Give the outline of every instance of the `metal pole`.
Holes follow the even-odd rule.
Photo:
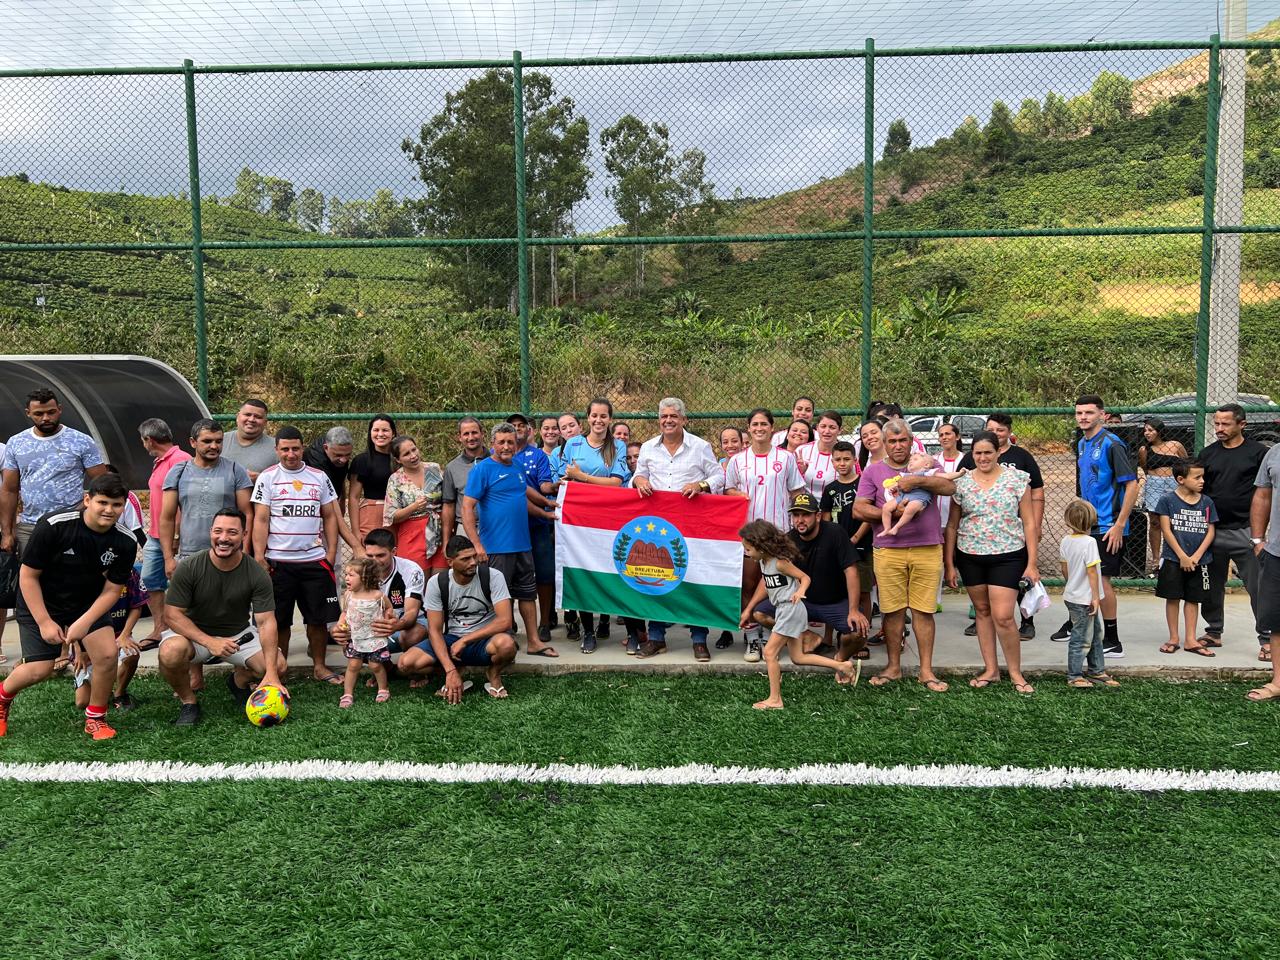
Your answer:
[[[860,407],[865,411],[871,401],[873,282],[874,248],[873,243],[874,167],[875,152],[874,132],[874,38],[867,38],[865,44],[864,67],[864,148],[862,263],[862,296],[860,380]]]
[[[190,248],[193,268],[194,316],[196,346],[197,392],[203,401],[208,402],[208,360],[205,291],[203,268],[203,246],[196,109],[193,61],[186,59],[183,64],[186,116],[192,236]]]
[[[526,210],[526,161],[525,157],[522,60],[520,51],[513,51],[513,72],[514,129],[516,208],[518,307],[521,411],[528,415],[531,409],[531,388],[529,310],[529,282]]]
[[[1200,414],[1196,422],[1196,447],[1204,445],[1207,401],[1209,359],[1209,315],[1214,268],[1215,210],[1220,98],[1219,73],[1220,38],[1216,34],[1211,38],[1208,73],[1206,135],[1204,166],[1204,181],[1200,291],[1195,357],[1196,361],[1196,404]]]
[[[1239,331],[1242,237],[1239,233],[1216,233],[1209,317],[1207,402],[1213,407],[1236,400],[1239,387]],[[1217,177],[1215,203],[1215,224],[1220,227],[1244,223],[1244,179],[1246,50],[1230,49],[1220,53],[1221,77]],[[1224,21],[1226,41],[1246,40],[1247,0],[1226,0]]]

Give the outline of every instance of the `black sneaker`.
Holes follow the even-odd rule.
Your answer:
[[[1110,641],[1104,641],[1104,657],[1107,659],[1123,659],[1125,656],[1122,644],[1118,639]]]
[[[591,633],[586,633],[583,637],[581,643],[581,652],[585,654],[590,654],[595,652],[597,648],[597,638],[595,634]]]
[[[1034,621],[1032,618],[1022,619],[1019,630],[1019,636],[1022,641],[1028,641],[1034,639],[1036,635]]]
[[[235,683],[234,672],[228,672],[226,675],[226,685],[233,698],[239,706],[243,707],[247,702],[252,692],[252,686],[246,686],[242,687]]]
[[[547,644],[551,643],[551,628],[545,626],[538,629],[538,639],[543,644]]]
[[[180,712],[173,724],[177,726],[194,726],[201,720],[201,709],[198,703],[185,704],[185,703],[181,705]]]
[[[596,639],[600,641],[607,640],[610,634],[610,617],[606,615],[602,615],[599,619],[595,633]]]
[[[1057,630],[1050,636],[1051,641],[1062,642],[1069,640],[1071,633],[1071,623],[1069,619]]]
[[[566,631],[567,640],[579,640],[582,636],[582,631],[580,622],[574,621],[567,624]]]
[[[732,633],[726,630],[721,633],[715,644],[715,648],[721,650],[730,648],[734,642]]]
[[[137,701],[126,691],[122,696],[112,698],[112,706],[115,711],[122,713],[130,712],[138,706]]]
[[[964,636],[969,637],[975,637],[977,634],[977,630],[976,621],[971,621],[963,632]]]

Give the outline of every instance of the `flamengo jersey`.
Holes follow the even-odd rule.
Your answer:
[[[288,471],[278,464],[264,470],[259,476],[251,498],[253,503],[267,507],[270,513],[266,559],[287,562],[310,562],[324,559],[326,554],[323,538],[322,506],[337,500],[332,483],[324,472],[304,465],[298,471]]]
[[[732,488],[747,494],[750,499],[749,520],[763,519],[772,523],[785,533],[792,528],[789,513],[791,491],[804,487],[806,483],[796,467],[796,459],[790,452],[773,447],[764,455],[758,455],[749,447],[730,459],[726,467],[726,488]]]
[[[386,579],[381,581],[380,588],[391,604],[397,617],[403,617],[407,599],[416,598],[419,602],[419,615],[421,615],[425,592],[425,577],[422,569],[416,562],[400,557],[394,557],[392,572]]]
[[[836,473],[831,461],[831,453],[824,453],[819,450],[818,442],[814,441],[800,446],[795,454],[796,460],[805,462],[806,468],[802,476],[805,487],[816,500],[820,500],[825,487],[835,479]]]

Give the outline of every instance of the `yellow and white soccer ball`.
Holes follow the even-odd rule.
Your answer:
[[[289,714],[289,698],[279,687],[267,685],[254,690],[246,702],[245,711],[250,722],[259,727],[269,727],[283,723]]]

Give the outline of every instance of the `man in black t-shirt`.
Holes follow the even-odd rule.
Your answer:
[[[137,540],[121,522],[129,494],[120,476],[108,473],[91,479],[81,507],[47,513],[38,520],[22,558],[16,614],[23,659],[0,685],[0,736],[7,734],[7,720],[14,699],[19,692],[53,676],[53,663],[65,643],[80,642],[91,660],[93,669],[85,730],[94,740],[111,739],[116,733],[104,720],[115,678],[119,648],[111,626],[110,613],[129,579],[137,550]]]
[[[997,463],[1026,472],[1029,476],[1030,498],[1036,529],[1042,532],[1045,501],[1043,475],[1035,459],[1028,451],[1012,443],[1012,416],[1002,412],[989,413],[985,428],[998,438]],[[1021,640],[1030,640],[1035,638],[1034,618],[1022,616],[1019,632]],[[958,468],[972,471],[977,467],[971,452],[967,452],[959,463]],[[971,621],[965,632],[965,636],[976,636],[977,631],[971,610],[970,617]],[[1070,623],[1065,628],[1062,639],[1070,635]],[[1018,600],[1021,601],[1024,591],[1019,589]],[[1058,633],[1053,639],[1059,639]]]
[[[860,589],[857,568],[857,553],[847,536],[837,524],[820,519],[818,501],[810,493],[802,492],[793,496],[789,511],[793,527],[788,536],[802,554],[797,566],[812,578],[804,602],[810,620],[830,626],[839,637],[840,645],[835,659],[846,660],[861,648],[858,639],[866,637],[868,622],[857,607]],[[748,605],[765,618],[764,625],[771,626],[774,607],[765,598],[766,592],[762,581]]]
[[[1247,416],[1240,405],[1232,403],[1219,406],[1212,417],[1216,441],[1201,450],[1198,460],[1204,467],[1204,495],[1211,498],[1218,511],[1219,521],[1216,526],[1209,572],[1210,585],[1208,598],[1202,603],[1201,611],[1206,627],[1198,642],[1210,646],[1221,646],[1224,623],[1224,599],[1230,564],[1234,564],[1250,598],[1260,650],[1259,659],[1266,661],[1271,655],[1268,631],[1257,622],[1259,565],[1251,539],[1250,512],[1258,470],[1268,451],[1262,444],[1243,435]]]

